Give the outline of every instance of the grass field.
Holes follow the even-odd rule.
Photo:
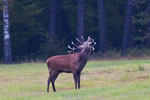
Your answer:
[[[82,72],[81,79],[81,89],[79,90],[75,90],[74,87],[74,82],[72,74],[60,74],[55,83],[57,92],[56,93],[52,92],[52,88],[50,84],[50,94],[46,93],[46,87],[48,75],[48,70],[45,63],[30,63],[9,65],[0,65],[0,100],[150,100],[150,60],[137,60],[127,61],[123,60],[121,61],[89,61],[87,65],[85,67]]]

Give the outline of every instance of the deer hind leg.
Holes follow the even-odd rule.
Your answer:
[[[47,93],[49,93],[49,89],[50,81],[52,80],[53,72],[49,72],[49,75],[47,83]]]
[[[54,84],[57,77],[58,77],[59,73],[57,70],[53,75],[52,78],[51,82],[52,82],[53,91],[56,92],[55,85],[56,84]]]
[[[75,73],[73,73],[74,80],[75,84],[75,89],[77,89],[77,74]]]
[[[49,93],[49,86],[51,79],[50,75],[47,82],[47,93]]]

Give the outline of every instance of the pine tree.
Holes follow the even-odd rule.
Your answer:
[[[77,31],[78,37],[79,37],[84,35],[85,33],[85,1],[87,0],[77,0],[78,8],[78,16],[77,21],[78,19],[77,24],[77,29],[78,33]]]
[[[124,32],[122,42],[122,55],[125,55],[126,54],[126,50],[129,45],[129,38],[131,33],[132,23],[132,9],[131,0],[126,0],[126,16],[125,21]]]
[[[99,28],[98,26],[99,30],[99,47],[100,51],[104,53],[105,52],[107,47],[106,48],[107,44],[107,38],[106,31],[106,27],[105,18],[106,20],[104,13],[104,0],[97,0],[98,10],[98,15],[99,23],[98,21],[99,25]]]

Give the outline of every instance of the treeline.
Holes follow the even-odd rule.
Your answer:
[[[86,37],[88,35],[95,39],[97,43],[96,48],[96,52],[102,52],[104,53],[113,49],[118,51],[122,51],[122,55],[126,55],[127,48],[131,48],[130,50],[134,49],[134,48],[138,49],[145,48],[150,48],[150,0],[8,0],[9,2],[10,27],[10,35],[11,43],[12,57],[13,61],[18,61],[36,59],[43,59],[53,55],[59,54],[63,54],[67,53],[67,46],[73,39],[74,41],[76,37],[80,37],[82,35]],[[3,36],[4,38],[3,29],[3,16],[2,1],[0,4],[0,60],[3,61],[4,55],[4,41]]]

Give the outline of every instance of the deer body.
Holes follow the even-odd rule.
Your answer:
[[[50,57],[47,61],[47,66],[49,71],[49,75],[47,87],[47,92],[49,92],[49,85],[51,81],[54,93],[56,91],[54,83],[58,75],[63,72],[68,73],[73,73],[73,75],[75,83],[75,89],[77,89],[77,84],[78,86],[78,90],[80,87],[80,75],[82,70],[86,64],[87,62],[88,56],[91,52],[90,51],[92,50],[88,48],[90,47],[85,47],[85,48],[80,51],[81,52],[66,55],[62,55]]]
[[[49,70],[54,71],[67,72],[74,73],[78,71],[81,72],[79,71],[83,71],[82,70],[85,65],[87,61],[87,59],[84,55],[83,52],[79,52],[79,53],[70,54],[66,55],[54,56],[48,59],[47,61],[47,65]]]

